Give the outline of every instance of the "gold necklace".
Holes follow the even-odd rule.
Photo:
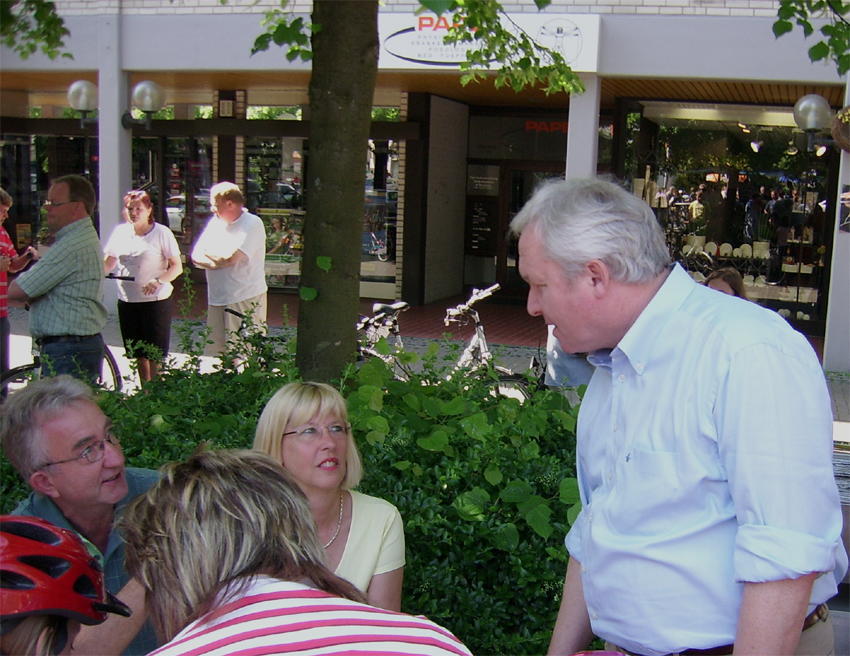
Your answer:
[[[335,540],[340,532],[343,515],[343,494],[344,493],[340,492],[340,506],[338,522],[335,533],[328,543],[322,546],[326,550]]]

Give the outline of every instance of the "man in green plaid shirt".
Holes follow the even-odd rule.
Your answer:
[[[103,288],[103,269],[100,243],[90,217],[96,205],[95,191],[89,181],[79,175],[67,175],[53,181],[45,204],[48,225],[53,241],[46,255],[28,271],[21,274],[8,288],[9,303],[30,305],[30,332],[42,349],[42,375],[68,374],[93,382],[99,379],[104,347],[101,332],[107,321],[107,311],[102,302]]]

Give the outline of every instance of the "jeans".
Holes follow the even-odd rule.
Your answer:
[[[77,342],[55,342],[41,346],[42,370],[42,376],[54,376],[62,374],[68,374],[93,385],[97,383],[100,378],[103,358],[104,344],[101,335],[96,335],[88,339]]]

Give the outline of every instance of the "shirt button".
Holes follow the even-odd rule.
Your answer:
[[[592,617],[594,620],[598,620],[599,618],[598,614],[594,612],[592,616]]]
[[[608,480],[611,480],[612,478],[612,472],[608,472],[607,476]]]
[[[619,381],[621,381],[621,382],[625,380],[625,376],[626,375],[623,374],[619,375]]]
[[[593,518],[592,514],[591,516],[590,514],[587,519],[587,520],[589,523],[592,522]]]
[[[642,370],[644,367],[644,365],[642,363],[638,363],[636,366],[636,367],[638,370]]]
[[[612,427],[612,429],[615,433],[618,429],[618,426],[619,425],[615,424]]]
[[[581,570],[582,573],[586,573],[587,571],[586,567],[582,565]]]

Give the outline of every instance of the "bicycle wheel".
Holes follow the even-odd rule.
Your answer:
[[[115,358],[108,346],[104,345],[104,354],[101,371],[100,382],[101,386],[105,389],[116,391],[121,391],[123,384],[121,373],[119,367]]]
[[[500,373],[497,381],[493,381],[494,388],[491,394],[515,399],[522,403],[526,400],[531,398],[531,393],[528,387],[528,381],[520,375],[504,373]]]
[[[30,363],[12,369],[4,373],[0,379],[0,390],[4,393],[11,393],[26,386],[31,380],[37,377],[40,367],[34,363]]]

